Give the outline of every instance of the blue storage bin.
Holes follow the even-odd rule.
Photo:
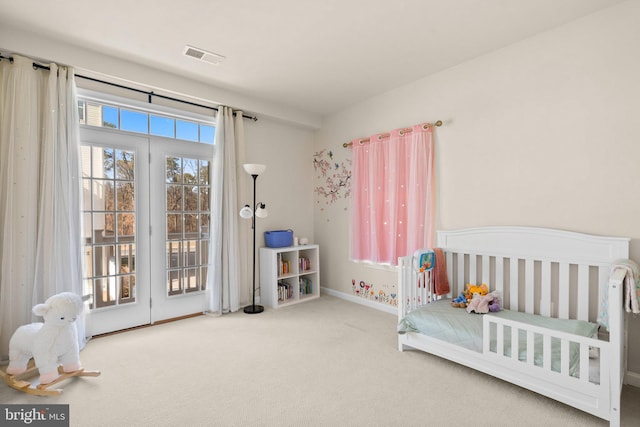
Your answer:
[[[268,231],[264,232],[265,242],[267,247],[275,248],[293,246],[293,230],[275,230],[273,231]]]

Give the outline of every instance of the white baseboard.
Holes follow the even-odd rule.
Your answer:
[[[386,304],[379,303],[358,297],[338,291],[324,287],[321,287],[321,292],[342,299],[382,311],[392,314],[397,315],[398,309],[390,305]]]
[[[640,389],[640,373],[633,372],[631,371],[627,371],[625,377],[625,383],[632,386],[639,387]]]

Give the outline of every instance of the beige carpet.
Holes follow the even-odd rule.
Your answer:
[[[64,394],[54,398],[29,396],[5,387],[0,388],[0,403],[69,403],[72,426],[349,426],[606,426],[607,422],[507,383],[427,354],[413,351],[400,353],[397,349],[396,316],[325,295],[319,299],[277,310],[268,309],[262,314],[248,315],[241,312],[219,317],[202,316],[92,340],[80,355],[85,368],[102,370],[102,376],[95,378],[77,378],[64,383]],[[623,426],[640,426],[640,389],[625,387],[622,408]]]

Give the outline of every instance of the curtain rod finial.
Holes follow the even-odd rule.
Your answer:
[[[435,126],[439,127],[442,126],[443,122],[441,120],[437,120],[439,121],[436,121]]]

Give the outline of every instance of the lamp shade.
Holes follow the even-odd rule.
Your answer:
[[[255,212],[255,216],[259,218],[265,218],[268,216],[268,212],[264,204],[259,204]]]
[[[266,167],[266,165],[258,164],[244,164],[243,167],[246,172],[251,175],[259,175],[265,171]]]
[[[240,213],[239,213],[242,218],[247,219],[251,218],[253,216],[253,212],[249,205],[245,205],[240,211]]]

